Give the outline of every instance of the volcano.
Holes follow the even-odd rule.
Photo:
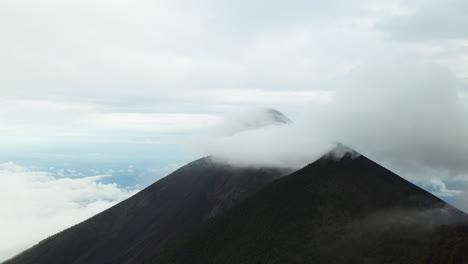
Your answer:
[[[268,168],[240,168],[219,164],[207,157],[189,164],[125,201],[86,221],[49,238],[5,263],[39,264],[52,263],[234,263],[449,263],[457,264],[468,263],[468,218],[466,214],[349,148],[339,147],[304,168],[284,176],[287,171]]]
[[[468,263],[468,219],[466,214],[354,151],[342,155],[342,145],[337,153],[332,152],[302,169],[276,181],[220,216],[211,220],[183,240],[164,251],[157,253],[146,263],[351,263]]]

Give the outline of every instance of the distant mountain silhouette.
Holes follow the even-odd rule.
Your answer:
[[[420,188],[416,186],[354,151],[343,155],[343,146],[339,146],[337,151],[333,151],[315,162],[296,172],[277,180],[229,210],[206,222],[191,234],[163,249],[157,250],[145,263],[193,263],[218,263],[229,264],[266,263],[270,264],[279,263],[423,263],[458,264],[468,263],[468,220],[467,215]]]
[[[289,118],[284,115],[284,114],[277,110],[272,108],[267,108],[266,111],[269,115],[272,120],[274,120],[274,122],[279,123],[288,124],[292,122]]]
[[[265,185],[285,174],[284,170],[264,168],[239,168],[215,162],[208,156],[193,162],[179,169],[128,199],[105,211],[81,223],[51,237],[46,239],[32,248],[5,262],[5,264],[94,264],[117,263],[139,263],[151,253],[191,230],[205,220],[224,211]]]

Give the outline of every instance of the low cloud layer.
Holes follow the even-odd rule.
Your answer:
[[[47,237],[84,220],[132,195],[137,191],[118,188],[115,184],[101,184],[99,180],[107,175],[94,176],[81,178],[60,178],[49,172],[23,167],[10,162],[0,164],[0,178],[2,182],[0,186],[0,232],[3,238],[0,242],[0,261],[4,260],[15,255]]]

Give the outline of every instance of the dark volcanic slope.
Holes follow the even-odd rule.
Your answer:
[[[148,253],[160,248],[168,242],[191,230],[207,218],[225,210],[266,184],[281,176],[283,172],[272,169],[261,169],[235,168],[230,166],[217,164],[209,158],[204,158],[193,162],[183,167],[130,198],[86,221],[49,238],[5,263],[10,264],[74,264],[139,263],[139,259],[147,257]]]
[[[184,239],[172,244],[167,250],[158,252],[145,263],[221,263],[225,264],[262,263],[418,263],[447,263],[459,264],[468,263],[468,222],[465,214],[375,163],[363,156],[354,159],[348,154],[338,160],[327,156],[292,174],[276,181],[231,209],[206,222],[202,227]]]

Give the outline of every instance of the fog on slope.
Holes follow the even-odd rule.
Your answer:
[[[333,147],[337,142],[341,142],[368,156],[402,175],[416,179],[420,177],[426,180],[433,176],[450,179],[463,178],[468,174],[468,146],[467,111],[462,92],[455,77],[448,69],[436,64],[407,59],[392,59],[359,66],[342,79],[334,81],[331,85],[335,91],[334,99],[328,103],[312,105],[290,123],[283,125],[268,125],[242,131],[235,134],[215,134],[195,141],[195,145],[206,154],[211,154],[221,159],[232,163],[255,166],[262,165],[300,167],[312,161]],[[232,118],[227,118],[224,125],[229,127],[229,121],[238,122]]]

